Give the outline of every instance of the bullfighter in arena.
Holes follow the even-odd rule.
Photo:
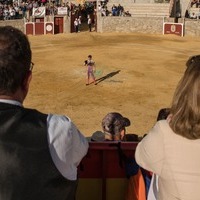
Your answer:
[[[96,81],[94,73],[95,73],[96,68],[95,63],[92,59],[92,55],[89,55],[87,60],[84,61],[84,66],[87,66],[87,81],[86,85],[89,85],[90,83],[90,78],[92,78],[92,83],[96,84]]]

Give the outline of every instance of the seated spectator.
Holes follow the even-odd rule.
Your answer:
[[[93,133],[91,137],[88,137],[89,142],[90,141],[99,142],[104,142],[105,140],[105,134],[101,131],[97,131]]]
[[[103,132],[99,131],[96,131],[96,132],[92,134],[91,141],[99,141],[97,142],[106,141],[121,141],[119,140],[128,141],[138,141],[138,135],[134,134],[126,134],[126,127],[130,126],[131,123],[129,119],[124,117],[119,113],[115,112],[111,112],[113,113],[109,113],[103,118],[102,123],[102,128]]]
[[[102,128],[105,134],[105,139],[108,140],[123,140],[124,137],[126,133],[126,131],[125,127],[130,126],[131,123],[129,119],[124,117],[119,113],[112,112],[114,113],[109,113],[103,118],[102,123]]]
[[[107,16],[106,11],[106,7],[104,5],[101,10],[101,16]]]
[[[123,16],[130,16],[132,15],[128,12],[130,11],[124,11],[123,14]]]
[[[190,15],[190,19],[197,19],[197,17],[195,13],[194,12]]]

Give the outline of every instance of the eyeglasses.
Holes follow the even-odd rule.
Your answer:
[[[190,57],[186,63],[186,65],[188,68],[191,64],[196,63],[198,62],[200,65],[200,55],[197,55]]]
[[[32,61],[30,64],[30,66],[29,70],[32,71],[34,64]]]

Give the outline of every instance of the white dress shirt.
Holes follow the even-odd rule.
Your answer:
[[[70,118],[66,117],[67,116],[61,115],[49,114],[47,118],[47,128],[48,133],[47,138],[49,146],[50,153],[53,161],[55,165],[61,174],[66,178],[70,180],[76,180],[77,178],[77,167],[82,159],[86,154],[88,149],[88,142],[86,138],[82,135],[73,123]],[[8,100],[0,99],[0,102],[7,103],[15,105],[22,106],[20,102],[12,100]]]

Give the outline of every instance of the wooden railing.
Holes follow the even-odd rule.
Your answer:
[[[78,169],[78,173],[79,181],[77,193],[77,199],[82,200],[88,199],[101,200],[122,200],[125,196],[125,192],[126,184],[128,180],[126,176],[124,164],[121,159],[119,155],[119,146],[123,153],[130,158],[134,158],[136,146],[137,146],[138,142],[117,142],[89,142],[89,149],[87,155],[83,159],[80,164]]]

